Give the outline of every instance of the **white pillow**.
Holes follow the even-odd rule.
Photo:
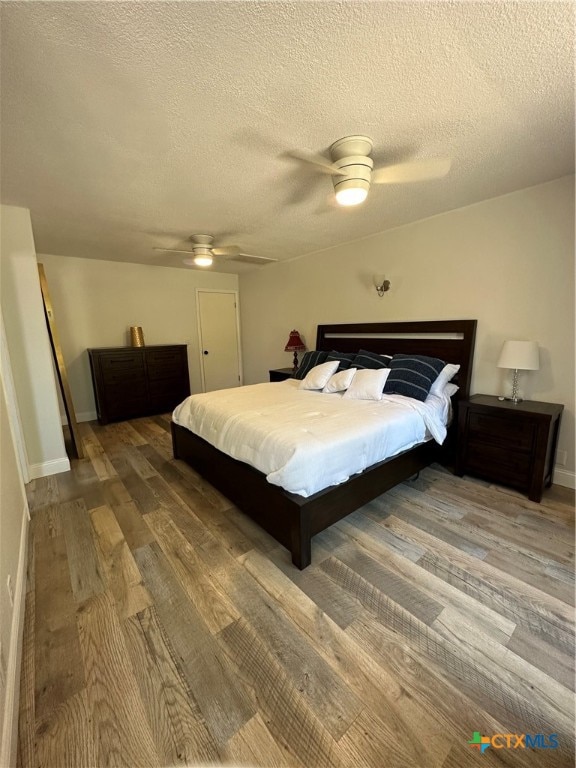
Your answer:
[[[381,400],[383,392],[384,385],[392,369],[386,368],[374,370],[372,369],[361,369],[357,371],[349,387],[344,394],[343,398],[366,400]]]
[[[441,395],[446,385],[456,374],[460,369],[460,365],[450,364],[446,364],[438,376],[432,384],[429,394],[437,395]]]
[[[337,369],[340,361],[336,360],[334,361],[328,361],[312,368],[301,382],[299,386],[300,389],[313,390],[318,390],[323,388]]]
[[[348,389],[357,370],[356,368],[349,368],[332,375],[328,382],[324,387],[322,391],[324,393],[334,393],[343,391]]]

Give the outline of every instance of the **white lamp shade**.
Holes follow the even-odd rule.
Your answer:
[[[538,343],[531,341],[521,341],[509,340],[504,343],[497,365],[498,367],[503,368],[519,370],[539,370],[539,354]]]

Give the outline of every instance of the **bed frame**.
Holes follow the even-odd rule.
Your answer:
[[[435,461],[442,460],[452,443],[450,439],[441,447],[431,440],[375,465],[352,477],[345,483],[328,488],[307,498],[287,492],[267,481],[265,475],[248,465],[224,454],[194,433],[171,422],[174,457],[185,461],[289,550],[294,564],[301,570],[311,563],[311,540],[313,536]],[[356,351],[361,348],[380,353],[391,354],[402,353],[430,355],[461,366],[456,382],[460,389],[454,399],[469,396],[477,320],[445,320],[358,324],[318,325],[316,350]]]

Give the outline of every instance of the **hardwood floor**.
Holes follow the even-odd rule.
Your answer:
[[[87,460],[75,461],[70,472],[33,481],[28,487],[32,517],[25,619],[19,731],[19,765],[28,768],[179,765],[413,768],[480,766],[558,767],[574,765],[574,492],[553,486],[538,506],[522,495],[467,478],[457,479],[436,465],[388,492],[313,539],[313,564],[302,573],[292,566],[288,552],[185,465],[172,459],[168,416],[101,426],[80,424]],[[475,735],[530,734],[530,740],[503,736],[483,753],[469,744]],[[558,748],[553,749],[550,734],[557,734]]]

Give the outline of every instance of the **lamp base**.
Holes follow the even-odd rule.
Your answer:
[[[293,362],[293,372],[295,373],[298,369],[299,366],[298,359],[297,351],[294,351]]]
[[[499,400],[502,400],[512,402],[515,404],[523,402],[523,398],[510,396],[503,396],[505,397],[500,397]]]
[[[504,399],[511,402],[515,404],[522,402],[522,398],[518,395],[518,369],[513,369],[513,379],[512,392],[510,397],[505,397]]]

